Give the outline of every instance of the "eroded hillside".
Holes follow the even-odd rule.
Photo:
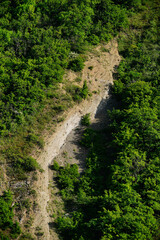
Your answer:
[[[50,171],[49,166],[54,158],[58,155],[62,147],[65,143],[67,137],[71,130],[78,126],[80,122],[82,116],[88,113],[92,114],[91,115],[91,119],[93,120],[99,106],[103,101],[109,97],[109,87],[113,82],[113,76],[112,74],[115,70],[120,61],[120,57],[118,53],[118,46],[116,40],[112,40],[109,44],[101,45],[94,49],[87,56],[87,61],[85,62],[85,66],[81,74],[82,82],[87,79],[87,84],[89,88],[89,91],[92,95],[85,100],[69,109],[63,114],[65,120],[58,124],[55,129],[53,134],[46,134],[44,138],[45,140],[45,145],[43,151],[39,152],[35,152],[33,156],[37,159],[38,163],[40,164],[44,171],[38,174],[38,179],[35,184],[35,189],[37,193],[38,208],[36,212],[34,221],[31,227],[33,233],[36,232],[35,228],[40,227],[41,231],[44,233],[41,239],[53,239],[57,238],[54,232],[51,230],[52,233],[50,237],[50,231],[49,227],[54,220],[49,216],[53,214],[49,209],[48,204],[51,205],[49,202],[53,202],[53,198],[57,198],[55,191],[55,197],[50,193],[51,189],[49,187],[51,178],[49,175]],[[66,73],[65,78],[68,81],[73,83],[78,76],[75,72],[70,71]],[[63,85],[61,87],[63,90]]]

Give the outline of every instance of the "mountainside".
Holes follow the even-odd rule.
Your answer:
[[[11,0],[0,0],[0,7],[0,181],[0,239],[6,240],[11,239],[60,239],[73,240],[105,239],[159,239],[160,187],[160,163],[159,159],[160,125],[159,117],[160,91],[159,87],[160,69],[160,5],[158,0],[112,0]],[[100,101],[107,97],[110,84],[115,78],[114,84],[110,89],[110,93],[116,100],[115,108],[102,117],[107,118],[102,129],[93,129],[92,126],[84,127],[80,143],[88,154],[81,169],[64,153],[48,168],[54,158],[59,152],[69,132],[80,123],[82,117],[82,124],[89,125],[95,113]],[[61,203],[53,212],[55,201],[53,192],[56,185],[55,197]],[[52,179],[52,175],[57,179]]]

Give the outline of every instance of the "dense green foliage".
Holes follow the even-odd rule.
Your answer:
[[[68,65],[68,68],[76,72],[78,72],[82,70],[84,66],[84,59],[80,57],[78,58],[76,58],[70,61]]]
[[[70,69],[77,72],[82,70],[84,66],[84,55],[82,55],[88,45],[97,44],[103,40],[108,40],[115,36],[121,28],[127,25],[125,10],[111,1],[91,0],[72,1],[68,0],[61,1],[59,0],[1,0],[0,3],[0,138],[1,144],[0,149],[1,161],[7,163],[7,175],[17,180],[23,180],[27,179],[28,173],[37,169],[42,170],[34,158],[28,156],[30,149],[35,145],[43,149],[43,141],[40,135],[44,125],[53,119],[55,115],[66,109],[66,101],[80,101],[88,96],[89,92],[86,80],[81,88],[76,86],[70,87],[66,95],[59,92],[58,83],[62,82],[65,69]],[[5,211],[6,217],[0,216],[0,229],[4,230],[6,234],[1,230],[1,239],[16,238],[16,230],[19,234],[19,229],[18,225],[12,223],[13,211],[9,203],[2,201],[2,211]]]
[[[139,6],[139,14],[132,8],[130,29],[120,35],[119,40],[119,50],[123,57],[119,67],[115,76],[117,78],[112,90],[114,95],[120,103],[120,108],[109,113],[110,117],[110,124],[106,130],[102,132],[96,132],[91,129],[86,130],[82,139],[81,143],[90,149],[90,153],[86,160],[86,167],[82,175],[79,175],[75,165],[67,166],[63,168],[57,168],[58,174],[58,180],[63,198],[66,203],[66,210],[68,214],[57,218],[57,226],[64,239],[84,240],[94,239],[109,240],[114,239],[138,240],[159,239],[160,207],[160,132],[160,103],[159,99],[160,93],[159,82],[160,78],[160,56],[159,50],[160,42],[159,3],[155,1],[146,1],[145,5],[141,6],[140,1],[134,1],[136,7]],[[124,1],[125,4],[131,1]],[[129,3],[128,8],[132,7]]]
[[[28,158],[31,148],[35,145],[43,149],[43,141],[40,134],[48,123],[53,122],[53,118],[59,120],[57,115],[63,111],[75,101],[79,102],[89,94],[87,84],[85,81],[82,88],[75,85],[67,87],[67,83],[65,83],[67,94],[64,94],[59,87],[64,75],[65,69],[70,69],[77,72],[81,71],[84,66],[84,53],[88,46],[93,44],[97,44],[101,41],[108,40],[116,35],[120,28],[127,26],[127,20],[125,10],[111,1],[94,0],[69,1],[71,0],[48,0],[44,1],[40,0],[2,0],[0,3],[0,139],[2,143],[0,147],[0,153],[13,169],[8,170],[10,175],[20,179],[27,178],[25,171],[35,170],[38,166],[34,159]],[[119,17],[116,17],[117,13]]]
[[[91,121],[90,118],[90,113],[89,113],[85,115],[84,115],[81,120],[81,124],[85,126],[89,126]]]
[[[58,182],[63,198],[66,202],[66,206],[69,211],[68,215],[62,216],[57,219],[57,226],[64,239],[84,240],[96,239],[137,239],[142,240],[153,239],[156,234],[158,235],[160,206],[159,196],[160,192],[159,129],[160,124],[159,119],[159,88],[160,66],[159,46],[160,42],[159,5],[158,1],[142,0],[62,0],[0,0],[0,134],[2,142],[1,152],[11,166],[10,175],[20,179],[28,178],[24,173],[40,169],[35,159],[27,156],[28,152],[24,146],[28,141],[31,148],[35,144],[43,148],[43,141],[33,132],[28,129],[37,121],[41,124],[41,120],[52,98],[55,103],[51,108],[53,115],[65,110],[65,106],[60,104],[57,93],[58,85],[63,79],[63,75],[66,68],[76,71],[81,71],[84,66],[83,54],[87,46],[97,44],[102,41],[107,41],[114,37],[123,28],[128,26],[126,15],[127,10],[131,20],[128,30],[120,35],[119,46],[123,59],[118,69],[117,79],[113,88],[113,93],[121,104],[120,109],[113,111],[110,115],[111,123],[106,132],[97,133],[90,129],[85,130],[81,143],[90,149],[90,153],[86,161],[86,169],[82,175],[78,174],[78,169],[76,165],[60,168],[56,162],[53,167],[58,173]],[[20,233],[19,224],[13,222],[12,194],[7,191],[0,199],[0,238],[6,240],[16,238]],[[81,88],[73,85],[68,91],[73,101],[79,101],[89,95],[86,80]],[[25,133],[22,142],[12,142],[12,151],[5,146],[7,137],[9,142],[13,134],[15,137],[20,127]],[[68,101],[68,96],[59,95],[62,101]],[[31,239],[30,235],[25,234],[20,238]]]
[[[7,191],[9,192],[5,192],[1,197],[0,195],[0,239],[5,240],[9,240],[11,236],[12,239],[18,238],[16,237],[21,233],[19,225],[16,221],[14,224],[13,219],[14,214],[13,213],[13,209],[12,205],[13,199],[12,195],[10,191]]]
[[[24,124],[27,120],[27,116],[39,111],[43,107],[48,92],[57,82],[61,82],[65,68],[70,68],[76,71],[80,71],[84,67],[83,60],[80,56],[75,58],[75,54],[69,54],[71,50],[82,52],[87,44],[91,43],[96,44],[103,40],[108,40],[115,35],[120,28],[126,25],[126,20],[125,11],[118,6],[114,5],[112,1],[84,1],[61,1],[57,0],[39,1],[34,0],[26,1],[14,1],[2,0],[0,4],[0,86],[1,90],[0,95],[0,134],[5,135],[10,131],[15,131],[16,125]]]

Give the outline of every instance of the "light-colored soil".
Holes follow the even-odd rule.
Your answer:
[[[82,101],[81,103],[76,105],[65,113],[65,120],[58,124],[52,135],[48,133],[44,136],[45,140],[45,146],[42,152],[35,151],[33,155],[44,170],[44,172],[38,174],[38,180],[35,184],[35,189],[37,193],[38,209],[34,217],[34,221],[30,231],[35,234],[37,229],[44,234],[40,237],[35,236],[36,239],[51,240],[59,240],[58,236],[55,231],[52,214],[58,215],[58,211],[63,211],[63,204],[58,194],[56,185],[53,178],[53,171],[50,170],[49,167],[55,157],[58,162],[63,166],[66,162],[73,163],[77,163],[80,167],[81,172],[84,165],[84,160],[88,152],[83,148],[79,146],[78,140],[80,136],[81,129],[78,127],[81,121],[81,117],[87,113],[91,113],[92,126],[98,128],[102,128],[106,121],[101,121],[105,116],[104,106],[109,105],[109,85],[113,83],[113,78],[112,74],[120,61],[120,57],[118,53],[117,42],[113,39],[109,44],[97,47],[88,54],[88,59],[85,63],[85,67],[81,74],[82,80],[82,85],[84,80],[86,80],[90,90],[90,92],[94,92],[90,98]],[[64,77],[70,81],[74,81],[77,75],[71,71],[68,71]],[[93,70],[88,69],[91,65]]]

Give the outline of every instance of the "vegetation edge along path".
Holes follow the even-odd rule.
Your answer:
[[[88,99],[84,100],[80,103],[68,111],[65,120],[57,125],[55,132],[50,136],[46,136],[44,150],[40,153],[34,153],[33,157],[37,159],[37,161],[41,166],[44,171],[38,175],[38,180],[35,184],[35,189],[36,189],[39,208],[39,211],[37,211],[34,222],[32,228],[32,233],[34,233],[36,227],[40,225],[43,232],[44,239],[50,239],[49,224],[51,220],[47,211],[47,207],[49,200],[49,194],[48,185],[49,183],[48,168],[51,163],[53,159],[59,152],[59,150],[64,143],[67,136],[70,132],[74,128],[79,125],[82,116],[88,113],[91,113],[91,119],[93,119],[95,115],[98,106],[103,99],[108,97],[109,85],[113,83],[113,79],[112,72],[114,72],[114,68],[118,65],[120,61],[120,57],[118,51],[118,45],[115,39],[111,41],[111,42],[105,45],[105,49],[110,49],[110,53],[102,52],[99,56],[92,54],[86,62],[85,65],[83,72],[82,70],[82,80],[86,80],[83,77],[87,76],[90,71],[88,68],[91,64],[95,64],[98,71],[96,71],[91,75],[92,81],[91,83],[93,88],[92,92],[99,88],[99,94],[94,94]],[[100,46],[95,49],[101,51]],[[104,68],[99,67],[103,63]],[[96,78],[99,77],[99,79]]]

